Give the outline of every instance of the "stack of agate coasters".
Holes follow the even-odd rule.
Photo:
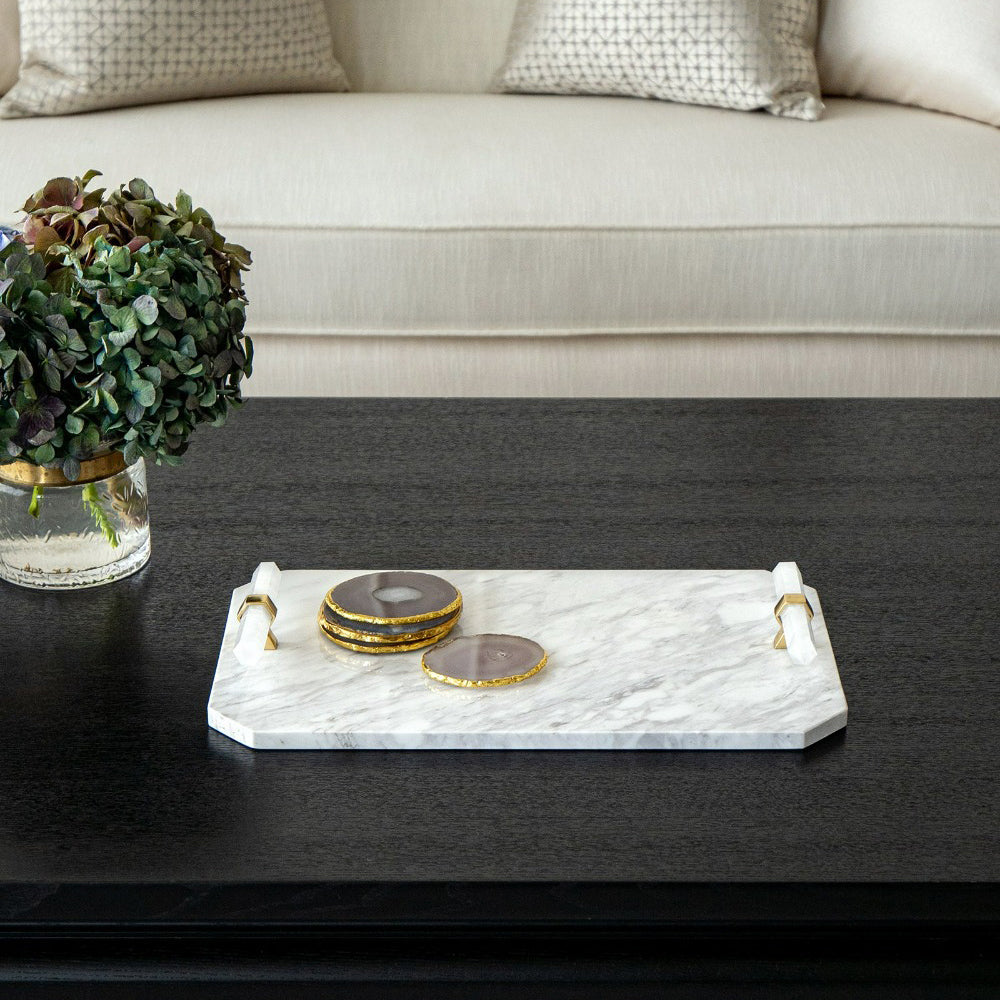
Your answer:
[[[429,574],[405,571],[386,571],[355,577],[337,585],[326,594],[318,619],[323,635],[337,645],[357,652],[378,653],[407,652],[435,644],[446,636],[458,621],[462,611],[461,593],[445,579]]]
[[[458,637],[444,642],[423,654],[422,667],[425,674],[439,682],[465,688],[482,688],[509,685],[523,681],[537,674],[547,663],[547,653],[537,642],[520,636],[493,634],[484,634]]]

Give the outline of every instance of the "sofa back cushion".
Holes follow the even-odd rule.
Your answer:
[[[897,102],[946,112],[1000,126],[1000,0],[825,0],[818,49],[819,71],[824,93]]]
[[[517,0],[326,0],[334,35],[334,51],[345,68],[353,90],[382,91],[485,92],[502,62]],[[18,0],[0,0],[0,96],[16,82],[19,60]]]
[[[485,92],[502,63],[517,0],[327,0],[333,32],[335,54],[345,69],[354,91]]]
[[[16,82],[20,58],[19,51],[19,24],[17,0],[0,0],[0,95],[4,94]]]

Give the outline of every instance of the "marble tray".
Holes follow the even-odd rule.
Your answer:
[[[234,590],[208,707],[210,726],[253,749],[799,749],[846,726],[847,707],[817,592],[804,588],[815,611],[812,627],[819,655],[806,666],[794,664],[786,651],[771,648],[776,629],[772,577],[768,570],[526,570],[428,570],[453,582],[464,595],[464,615],[452,635],[492,632],[520,634],[536,640],[549,652],[549,663],[538,675],[513,686],[479,690],[450,687],[426,678],[420,668],[421,652],[373,655],[342,650],[321,637],[315,616],[326,591],[337,582],[371,570],[283,571],[273,631],[280,645],[249,668],[235,658],[236,613],[250,585]]]

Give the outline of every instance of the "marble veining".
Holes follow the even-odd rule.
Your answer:
[[[522,635],[537,641],[550,655],[545,670],[521,683],[505,687],[471,690],[435,683],[420,671],[421,652],[375,656],[338,648],[320,635],[315,616],[325,593],[338,582],[369,570],[282,571],[273,631],[280,647],[247,666],[235,657],[236,612],[250,585],[233,592],[208,709],[209,725],[235,740],[259,749],[569,749],[800,749],[846,725],[847,707],[817,592],[804,587],[816,615],[811,623],[818,655],[804,666],[771,645],[775,632],[773,579],[768,570],[425,570],[450,580],[464,595],[464,612],[452,636],[489,632]]]

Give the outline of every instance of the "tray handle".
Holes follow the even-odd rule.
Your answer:
[[[780,562],[772,571],[774,590],[777,601],[774,607],[774,615],[778,625],[778,631],[773,642],[774,649],[787,649],[792,662],[807,664],[817,656],[817,651],[811,625],[814,612],[805,594],[801,574],[796,562]]]
[[[279,645],[271,628],[278,614],[277,597],[280,585],[280,570],[274,562],[266,562],[258,565],[250,582],[250,592],[244,599],[236,615],[239,626],[234,651],[236,658],[248,666],[257,663],[266,650],[275,650]]]

